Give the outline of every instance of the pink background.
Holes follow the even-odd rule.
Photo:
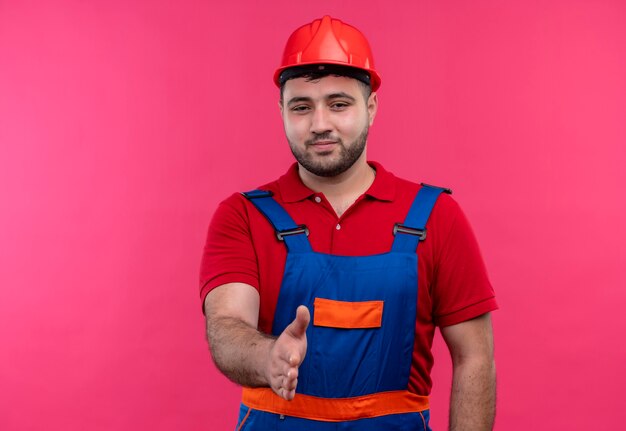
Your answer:
[[[207,350],[197,284],[197,272],[207,224],[217,203],[229,194],[274,179],[291,162],[276,105],[278,93],[270,80],[288,34],[298,26],[329,12],[357,26],[369,36],[383,80],[379,115],[369,140],[369,156],[401,176],[451,187],[468,215],[479,238],[501,308],[494,316],[499,381],[498,430],[614,430],[624,423],[626,262],[626,173],[626,4],[620,0],[504,1],[317,1],[313,2],[89,1],[0,1],[0,430],[233,430],[239,390],[214,370]],[[441,340],[437,339],[432,408],[434,430],[445,430],[451,364]]]

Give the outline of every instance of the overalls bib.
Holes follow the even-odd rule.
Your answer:
[[[393,227],[394,240],[391,250],[387,253],[365,256],[343,256],[313,252],[307,237],[309,229],[296,223],[273,198],[271,192],[256,190],[244,194],[272,224],[279,239],[285,242],[288,253],[271,333],[277,337],[294,320],[298,305],[306,305],[311,314],[311,322],[307,329],[307,353],[300,367],[295,398],[291,402],[280,398],[269,388],[244,388],[237,431],[276,430],[319,431],[428,430],[429,408],[428,398],[409,392],[408,387],[414,342],[417,302],[417,246],[426,236],[425,226],[436,199],[444,189],[422,185],[403,223],[398,223]]]

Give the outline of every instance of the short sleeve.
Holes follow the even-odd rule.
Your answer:
[[[453,325],[474,318],[498,308],[493,288],[489,280],[483,259],[475,236],[465,215],[457,203],[450,198],[444,203],[447,220],[451,220],[447,227],[447,236],[444,231],[439,248],[436,252],[435,277],[432,293],[433,303],[433,317],[436,324],[441,327]]]
[[[259,281],[257,260],[250,233],[248,212],[245,203],[245,198],[239,194],[234,194],[219,205],[214,214],[210,223],[201,262],[200,275],[200,297],[203,304],[206,295],[213,289],[224,284],[236,282],[249,284],[258,290],[259,286]]]

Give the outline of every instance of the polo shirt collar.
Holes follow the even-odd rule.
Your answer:
[[[376,177],[370,188],[366,191],[366,195],[378,200],[391,202],[391,201],[395,200],[396,194],[396,179],[394,175],[385,169],[380,163],[373,161],[367,161],[376,171]]]
[[[286,203],[291,203],[305,200],[316,193],[304,185],[298,174],[298,166],[295,162],[282,177],[278,178],[278,184],[282,199]],[[379,162],[368,161],[368,164],[376,170],[376,178],[365,194],[368,196],[381,201],[394,201],[396,194],[396,189],[395,178],[393,174],[385,170]]]

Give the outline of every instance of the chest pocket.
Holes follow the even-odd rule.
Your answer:
[[[350,329],[380,328],[382,324],[384,301],[364,301],[358,302],[344,301],[340,301],[322,298],[314,298],[314,316],[313,325],[323,327]]]

